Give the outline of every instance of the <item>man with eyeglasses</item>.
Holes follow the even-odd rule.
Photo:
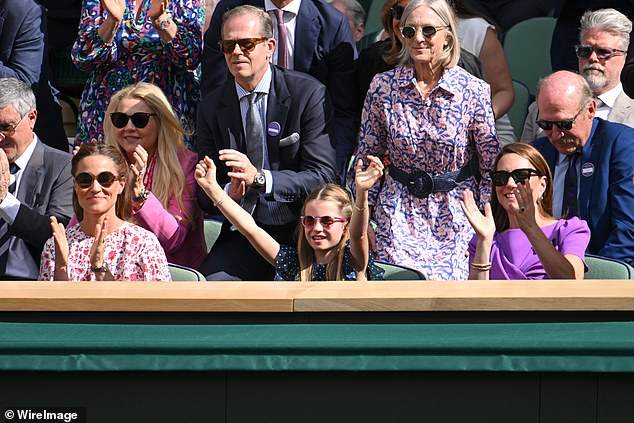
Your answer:
[[[634,127],[634,101],[624,91],[620,81],[621,72],[624,66],[626,51],[630,42],[630,32],[632,28],[632,22],[620,12],[614,9],[601,9],[594,11],[588,11],[581,18],[580,44],[575,47],[578,63],[579,72],[587,81],[597,102],[596,116],[609,121],[621,123]],[[521,142],[530,142],[544,135],[543,130],[536,124],[537,114],[537,103],[532,103],[529,107],[521,138]]]
[[[37,279],[39,273],[40,257],[45,241],[52,236],[50,216],[54,216],[66,225],[73,212],[72,203],[73,186],[70,168],[70,154],[52,148],[42,143],[33,131],[37,116],[35,97],[32,90],[23,82],[13,78],[0,78],[0,280],[18,279],[33,280]]]
[[[586,78],[568,71],[559,71],[543,79],[538,85],[537,100],[539,113],[537,123],[544,131],[546,136],[536,140],[532,143],[544,156],[553,174],[553,214],[556,219],[577,216],[586,221],[591,229],[591,239],[587,249],[588,253],[619,259],[634,266],[634,129],[625,125],[608,121],[595,117],[596,104]]]
[[[201,89],[204,96],[223,83],[229,75],[225,66],[223,54],[218,47],[218,42],[221,38],[221,24],[223,13],[239,5],[251,5],[265,10],[272,20],[276,47],[271,56],[271,63],[289,69],[309,74],[326,86],[334,109],[333,122],[330,129],[332,142],[337,152],[337,172],[343,179],[346,166],[354,149],[359,128],[359,117],[356,112],[356,86],[354,82],[354,71],[355,45],[348,22],[345,16],[323,0],[222,0],[217,5],[204,39]]]
[[[257,223],[282,244],[292,244],[303,201],[313,188],[335,179],[335,151],[331,145],[328,129],[333,112],[324,85],[308,75],[271,65],[270,60],[276,46],[271,18],[264,10],[244,4],[228,11],[223,15],[222,38],[219,43],[227,65],[233,77],[202,100],[198,113],[198,152],[201,159],[208,155],[218,166],[217,177],[230,196],[252,215]],[[225,224],[219,238],[199,269],[211,280],[272,280],[275,269],[260,256],[245,237]],[[199,203],[202,209],[212,214],[218,211],[203,191],[199,189]]]

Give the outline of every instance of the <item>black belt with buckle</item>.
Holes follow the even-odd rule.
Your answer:
[[[478,169],[477,156],[475,156],[470,162],[459,170],[441,175],[432,176],[427,172],[420,169],[417,169],[410,173],[404,171],[393,165],[389,166],[389,175],[394,179],[407,187],[408,191],[413,195],[419,198],[424,198],[434,192],[447,192],[452,190],[457,187],[459,182],[463,181],[472,176],[476,177],[476,180],[480,181],[480,173]]]

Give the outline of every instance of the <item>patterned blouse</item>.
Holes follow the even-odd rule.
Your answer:
[[[500,148],[496,135],[494,117],[490,101],[490,90],[488,84],[474,77],[459,67],[447,68],[437,85],[424,100],[417,87],[415,71],[409,66],[401,66],[375,76],[366,97],[363,111],[358,156],[363,157],[369,154],[381,157],[387,155],[391,163],[407,173],[421,169],[433,175],[441,175],[458,170],[467,165],[473,156],[477,155],[480,173],[484,177],[480,183],[472,176],[461,182],[452,191],[432,193],[424,198],[418,198],[409,193],[405,186],[388,175],[380,189],[376,186],[369,194],[369,203],[376,208],[378,259],[420,270],[428,279],[466,279],[468,275],[467,245],[474,233],[459,204],[463,190],[470,189],[481,204],[489,200],[491,183],[488,173]]]
[[[276,259],[276,268],[275,281],[295,281],[299,279],[300,269],[298,253],[295,247],[287,245],[281,245],[280,250]],[[350,250],[350,241],[348,240],[345,247],[342,268],[345,281],[357,281],[356,272],[353,267],[352,262],[352,254]],[[373,255],[370,251],[366,273],[368,280],[383,280],[384,270],[375,264]],[[326,271],[327,265],[323,264],[313,264],[312,281],[326,281]]]
[[[106,236],[105,240],[104,261],[115,279],[121,281],[171,281],[167,260],[163,250],[154,234],[136,225],[126,222],[116,231]],[[94,239],[81,230],[79,225],[75,225],[66,229],[66,234],[69,246],[69,260],[68,268],[69,280],[76,281],[96,281],[95,275],[90,269],[90,252]],[[41,259],[39,280],[50,281],[54,279],[55,267],[55,243],[52,236],[45,244]]]
[[[72,52],[72,58],[77,68],[90,74],[81,98],[76,141],[77,146],[84,141],[103,142],[103,121],[105,112],[111,96],[120,89],[138,82],[152,82],[163,90],[186,131],[193,134],[195,130],[196,106],[201,97],[196,71],[201,61],[202,49],[202,31],[204,20],[203,0],[171,0],[167,8],[178,28],[175,38],[170,43],[163,43],[147,15],[151,0],[142,0],[138,21],[134,15],[135,0],[125,0],[127,5],[122,21],[111,44],[104,43],[98,34],[98,28],[108,15],[100,0],[84,0],[78,34]],[[190,145],[194,140],[187,140]]]

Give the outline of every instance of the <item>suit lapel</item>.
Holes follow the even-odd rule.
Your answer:
[[[319,10],[314,5],[311,1],[302,1],[300,5],[299,12],[297,18],[295,33],[294,60],[294,69],[301,72],[308,73],[312,62],[313,55],[318,46],[318,39],[321,27],[318,17],[320,16]]]
[[[283,76],[283,72],[278,70],[275,66],[272,66],[272,82],[267,103],[267,116],[266,120],[267,138],[267,147],[269,159],[269,164],[272,170],[277,170],[279,166],[279,140],[286,134],[285,127],[286,122],[291,100],[289,91]],[[280,125],[280,132],[276,135],[272,136],[268,128],[275,122]]]
[[[31,157],[22,173],[21,180],[17,195],[18,200],[29,207],[35,207],[35,197],[40,193],[42,183],[44,180],[44,150],[41,143],[38,139],[36,142],[36,146]]]
[[[217,113],[217,119],[219,123],[219,127],[223,128],[223,139],[225,148],[234,149],[246,153],[246,145],[239,103],[234,80],[230,78],[224,85],[223,91]]]
[[[617,97],[613,107],[610,112],[607,120],[614,122],[626,122],[629,115],[632,111],[630,110],[631,106],[631,102],[629,101],[629,97],[622,91],[618,97]]]

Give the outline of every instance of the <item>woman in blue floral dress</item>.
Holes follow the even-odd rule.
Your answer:
[[[406,8],[401,19],[401,31],[405,40],[401,55],[401,65],[394,69],[375,76],[365,99],[360,136],[358,157],[387,155],[391,164],[383,186],[371,192],[369,203],[374,206],[374,217],[377,223],[376,239],[379,259],[415,268],[425,274],[428,279],[468,279],[467,245],[474,233],[459,204],[463,190],[469,189],[476,194],[476,201],[483,205],[490,198],[490,180],[488,173],[500,148],[496,135],[489,86],[457,66],[460,48],[457,36],[455,15],[445,0],[412,0]]]
[[[165,93],[186,131],[193,135],[195,131],[196,106],[200,99],[200,91],[196,73],[202,54],[202,31],[204,20],[204,9],[203,0],[84,0],[78,35],[72,51],[72,59],[79,69],[90,73],[81,99],[76,140],[76,145],[86,142],[103,142],[103,119],[110,97],[120,89],[138,82],[150,82],[160,87]],[[191,136],[187,141],[193,143]]]

